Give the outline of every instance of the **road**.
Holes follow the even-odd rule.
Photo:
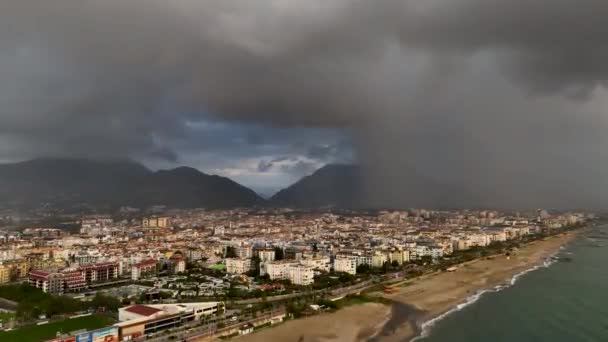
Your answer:
[[[260,298],[256,298],[241,300],[234,301],[234,303],[238,305],[253,304],[258,304],[264,302],[272,302],[295,298],[306,295],[327,293],[328,292],[325,288],[321,290],[317,290],[306,292],[299,292],[290,294],[280,295],[268,297],[266,299]],[[344,287],[329,291],[330,296],[338,296],[347,295],[359,292],[368,288],[376,284],[373,280],[367,280],[367,281],[356,284],[348,287]]]
[[[218,325],[222,323],[226,329],[231,327],[238,326],[257,321],[262,317],[268,314],[260,313],[255,319],[251,314],[241,315],[237,323],[230,318],[240,311],[238,310],[229,310],[224,313],[224,318],[213,318],[202,322],[198,321],[178,328],[153,334],[151,338],[145,336],[132,340],[137,342],[142,341],[160,342],[173,341],[189,341],[207,336],[214,333],[219,330]],[[401,276],[400,272],[385,275],[382,277],[369,280],[350,286],[329,291],[330,296],[334,297],[340,297],[358,293],[378,284],[390,282]],[[236,301],[235,304],[243,305],[260,303],[265,302],[275,302],[307,295],[314,294],[326,293],[328,290],[315,290],[317,291],[304,292],[268,297],[266,299],[258,298]],[[284,312],[284,305],[279,308],[274,310],[275,313],[279,311]]]
[[[219,330],[229,329],[247,324],[255,323],[260,320],[269,318],[285,312],[284,307],[268,312],[259,313],[256,318],[250,314],[241,316],[236,322],[229,315],[225,318],[211,318],[208,320],[195,322],[176,329],[154,333],[151,337],[145,336],[132,340],[135,341],[157,342],[178,341],[190,341],[214,334]],[[223,323],[222,329],[217,326]]]

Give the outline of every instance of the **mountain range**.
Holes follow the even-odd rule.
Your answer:
[[[96,161],[80,159],[36,159],[31,161],[0,165],[0,206],[12,208],[36,208],[48,203],[57,208],[70,208],[84,205],[97,208],[111,208],[123,206],[144,207],[155,205],[165,205],[169,207],[182,208],[204,207],[213,208],[246,207],[264,204],[264,200],[253,191],[227,178],[203,173],[193,168],[181,167],[170,170],[152,171],[140,164],[128,161]]]
[[[226,208],[264,206],[306,208],[335,207],[341,208],[440,207],[450,207],[462,200],[464,192],[449,186],[440,184],[409,170],[400,171],[398,182],[388,182],[384,179],[370,178],[370,170],[357,165],[345,165],[333,164],[325,166],[294,184],[278,192],[269,199],[264,199],[252,190],[227,178],[203,173],[191,167],[180,167],[169,170],[152,171],[140,164],[130,161],[97,161],[81,159],[37,159],[11,164],[0,164],[0,208],[38,208],[45,205],[66,210],[87,207],[102,209],[113,209],[123,206],[143,208],[155,205],[163,205],[174,208]]]
[[[474,206],[471,196],[467,190],[451,184],[445,184],[420,174],[412,169],[399,170],[398,174],[378,171],[368,166],[331,164],[323,167],[312,174],[303,178],[291,186],[276,193],[270,200],[271,204],[278,207],[290,207],[309,208],[330,207],[363,209],[425,207],[440,208],[453,208],[469,206]]]

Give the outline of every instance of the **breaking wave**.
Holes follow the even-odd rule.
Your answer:
[[[453,313],[460,311],[476,302],[485,294],[499,292],[514,285],[524,275],[542,268],[547,268],[557,261],[556,253],[548,257],[544,260],[543,264],[537,265],[516,274],[512,276],[510,280],[505,284],[496,286],[492,288],[481,290],[470,296],[462,303],[459,304],[442,314],[421,324],[420,327],[420,334],[409,341],[414,342],[428,337],[432,329],[437,323]]]

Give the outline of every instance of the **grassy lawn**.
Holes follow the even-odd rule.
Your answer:
[[[15,314],[10,312],[0,312],[0,320],[4,322],[6,322],[15,318]]]
[[[208,266],[209,269],[218,270],[224,270],[226,268],[225,264],[216,264]]]
[[[91,315],[93,316],[88,316],[60,321],[38,326],[36,325],[23,327],[9,332],[0,332],[0,341],[5,342],[16,342],[29,341],[33,342],[40,341],[44,341],[55,337],[57,332],[68,333],[75,330],[84,329],[90,330],[105,327],[115,322],[109,317],[98,315]]]

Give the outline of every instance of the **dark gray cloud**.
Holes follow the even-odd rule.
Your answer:
[[[154,163],[191,163],[238,178],[246,170],[265,174],[257,177],[274,177],[278,171],[301,174],[322,163],[357,159],[378,171],[370,178],[387,180],[376,187],[398,189],[401,169],[413,168],[430,177],[462,185],[489,205],[597,206],[608,198],[604,174],[608,174],[605,129],[607,44],[603,29],[608,3],[598,0],[539,0],[532,2],[520,0],[336,0],[332,1],[196,0],[58,0],[50,1],[22,0],[0,2],[0,159],[17,159],[43,155],[128,156]],[[299,161],[288,165],[271,161],[284,155]],[[355,138],[341,147],[342,134]],[[319,127],[319,136],[310,133]]]

